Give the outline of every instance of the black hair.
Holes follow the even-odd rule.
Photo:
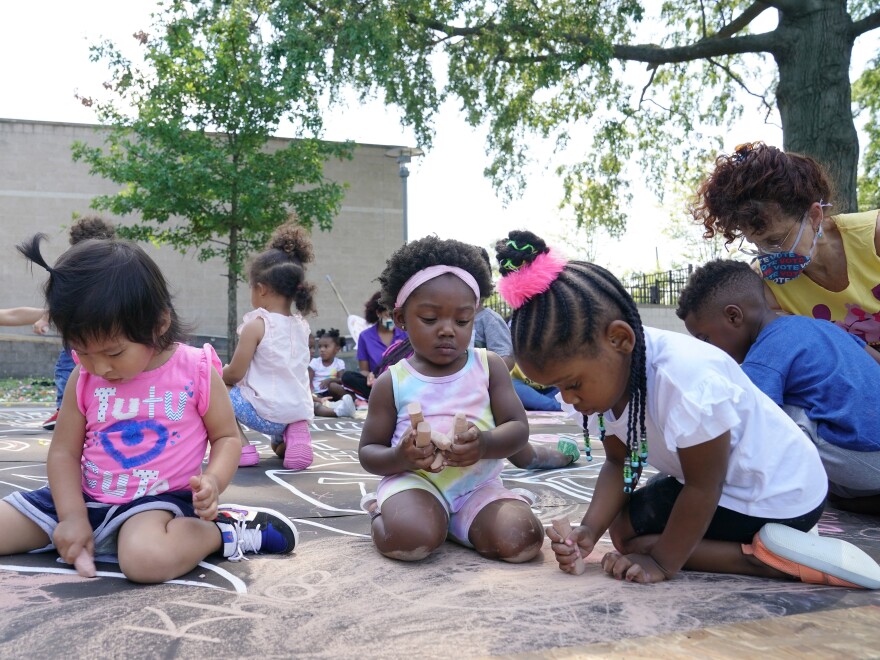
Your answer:
[[[17,246],[18,251],[31,261],[50,272],[44,288],[49,320],[59,331],[64,346],[121,334],[133,342],[149,346],[160,351],[185,338],[186,330],[177,317],[165,278],[156,264],[136,243],[117,239],[87,239],[72,246],[60,256],[51,268],[40,251],[40,242],[46,238],[45,234],[37,234]],[[160,335],[158,331],[167,315],[170,321],[169,328]]]
[[[385,311],[389,311],[387,307],[381,302],[381,291],[377,291],[365,302],[365,320],[370,324],[376,324],[379,320],[379,313]]]
[[[695,270],[690,276],[686,285],[681,291],[676,312],[679,319],[684,319],[691,313],[699,313],[713,303],[730,304],[759,304],[764,300],[764,287],[762,278],[748,263],[727,259],[717,259],[708,262]]]
[[[98,216],[85,216],[76,220],[71,226],[69,230],[69,241],[70,245],[75,245],[83,240],[92,239],[108,239],[115,238],[116,234],[115,226],[111,223]]]
[[[645,411],[647,391],[645,342],[643,326],[635,303],[616,277],[604,268],[588,262],[568,261],[546,291],[533,296],[513,311],[511,318],[511,334],[515,356],[540,364],[550,360],[563,360],[578,355],[594,356],[598,350],[598,339],[613,320],[624,320],[635,333],[635,344],[632,351],[629,381],[629,412],[626,443],[630,454],[641,451],[640,442],[645,436]],[[513,231],[496,244],[496,254],[502,276],[506,276],[522,267],[527,267],[540,255],[550,251],[541,238],[529,231]]]
[[[326,337],[332,340],[337,344],[339,348],[344,348],[344,340],[341,336],[339,330],[335,328],[330,328],[329,330],[319,329],[314,335],[319,339]]]
[[[476,281],[480,292],[480,299],[489,296],[493,290],[490,267],[481,256],[478,247],[452,239],[442,239],[432,235],[413,241],[402,246],[387,260],[385,268],[378,279],[381,285],[382,303],[387,309],[394,309],[397,296],[404,285],[414,274],[426,268],[437,265],[443,265],[457,267],[471,274]]]
[[[251,260],[248,273],[248,280],[252,287],[258,284],[266,285],[279,295],[292,302],[300,313],[307,314],[316,312],[314,298],[316,290],[315,285],[305,280],[305,269],[303,264],[313,259],[313,253],[310,239],[303,228],[288,222],[277,227],[270,238],[265,251],[257,255]]]

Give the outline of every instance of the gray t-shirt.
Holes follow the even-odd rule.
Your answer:
[[[513,356],[511,335],[509,327],[501,315],[489,308],[480,308],[474,319],[474,328],[471,342],[472,346],[488,349],[501,357]]]

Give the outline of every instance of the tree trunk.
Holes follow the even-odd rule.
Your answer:
[[[230,363],[237,344],[237,283],[238,279],[235,266],[238,260],[238,228],[234,226],[230,229],[229,240],[229,251],[227,265],[227,353],[226,362]]]
[[[794,10],[780,10],[778,32],[779,44],[774,53],[779,74],[776,96],[783,129],[783,150],[807,154],[822,163],[826,168],[834,186],[834,212],[852,211],[857,208],[857,172],[859,152],[857,133],[853,122],[849,71],[853,42],[850,30],[852,23],[844,0],[810,0]]]

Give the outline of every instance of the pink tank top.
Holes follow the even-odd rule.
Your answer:
[[[202,419],[208,408],[212,365],[219,372],[221,364],[212,346],[206,344],[201,349],[177,343],[175,352],[167,362],[156,369],[143,372],[127,383],[112,383],[81,368],[76,389],[78,407],[86,419],[86,433],[82,458],[82,491],[102,503],[124,504],[143,496],[169,491],[190,490],[189,477],[200,474],[208,442],[207,430]]]

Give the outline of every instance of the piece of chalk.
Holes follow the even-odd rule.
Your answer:
[[[444,458],[441,452],[437,452],[431,467],[432,471],[442,467]]]
[[[79,575],[83,577],[92,578],[96,576],[96,568],[93,560],[87,549],[83,548],[74,561],[74,565]]]

